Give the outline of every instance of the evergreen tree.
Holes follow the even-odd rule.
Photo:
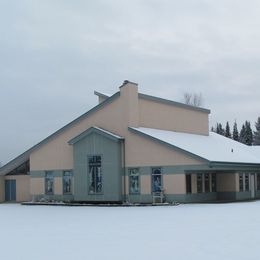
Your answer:
[[[245,123],[245,142],[246,144],[251,146],[253,142],[253,134],[250,123],[251,122],[247,121]]]
[[[232,137],[233,135],[233,140],[238,141],[239,141],[239,133],[238,132],[236,120],[233,127],[233,133]]]
[[[221,123],[217,123],[216,132],[217,133],[221,135],[225,135],[225,131],[224,130]]]
[[[239,136],[239,142],[246,144],[246,131],[245,126],[243,123]]]
[[[253,136],[253,144],[256,145],[260,145],[260,117],[258,117],[258,119],[256,123],[255,124],[256,131],[254,131]]]
[[[217,122],[216,129],[216,133],[220,134],[219,133],[219,124]]]
[[[229,123],[228,120],[226,124],[225,135],[226,137],[231,138],[231,136]]]

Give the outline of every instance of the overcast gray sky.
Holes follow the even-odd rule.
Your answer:
[[[87,0],[81,1],[59,0],[0,0],[0,88],[1,92],[0,113],[1,122],[0,135],[0,162],[5,163],[18,155],[89,109],[96,104],[97,100],[93,95],[94,89],[113,94],[125,79],[139,83],[139,91],[182,102],[184,92],[201,92],[204,98],[204,106],[211,109],[210,121],[213,126],[217,121],[225,123],[228,119],[233,126],[235,118],[239,124],[249,119],[253,125],[260,113],[260,0],[243,1],[239,0],[133,0],[129,1],[119,0]]]

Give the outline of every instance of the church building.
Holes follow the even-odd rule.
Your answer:
[[[124,81],[115,94],[109,95],[95,91],[99,101],[97,105],[59,130],[0,168],[0,202],[13,201],[21,202],[30,201],[38,202],[45,201],[81,202],[92,203],[145,203],[150,204],[167,202],[172,203],[177,202],[182,203],[199,202],[244,200],[260,198],[260,157],[256,155],[256,149],[209,131],[209,118],[210,110],[140,93],[137,84],[129,81]]]

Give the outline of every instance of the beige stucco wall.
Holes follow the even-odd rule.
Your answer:
[[[136,127],[140,126],[139,125],[139,106],[138,89],[137,85],[130,83],[128,87],[121,87],[120,90],[121,110],[125,117],[124,120],[127,126]]]
[[[158,166],[181,165],[202,164],[202,161],[197,160],[183,153],[177,151],[157,142],[134,133],[128,133],[128,138],[126,141],[126,145],[127,165],[128,167],[137,166]]]
[[[181,174],[175,174],[173,175],[163,175],[163,186],[165,194],[185,194],[186,192],[186,188],[185,175]],[[140,190],[141,194],[151,194],[151,175],[141,175],[140,178]],[[126,194],[129,194],[129,179],[127,175],[126,178]],[[122,177],[122,181],[123,183],[123,179]]]
[[[236,173],[235,176],[235,180],[236,192],[239,192],[239,173]]]
[[[5,180],[16,180],[16,201],[19,202],[31,201],[30,190],[30,176],[28,175],[16,175],[12,176],[5,176]]]
[[[32,196],[35,195],[44,195],[45,193],[45,178],[31,178],[30,181],[30,192]],[[62,177],[54,177],[54,195],[63,195],[63,181]],[[72,177],[72,195],[74,192],[74,180]]]
[[[54,180],[54,194],[57,195],[62,195],[63,193],[63,184],[62,177],[55,177]]]
[[[140,180],[141,182],[141,194],[151,194],[151,176],[149,175],[145,175],[141,176]]]
[[[138,109],[141,103],[144,110],[144,103],[138,97],[137,86],[132,83],[120,88],[120,96],[93,113],[89,114],[89,116],[83,119],[78,123],[64,131],[38,149],[32,152],[30,159],[30,171],[45,170],[73,169],[73,146],[68,145],[68,141],[94,125],[108,130],[114,133],[125,137],[126,150],[125,152],[126,166],[146,166],[162,165],[199,164],[201,162],[179,152],[177,152],[163,145],[130,132],[127,127],[131,126],[135,127],[139,125],[141,117],[142,126],[152,118],[159,117],[156,113],[151,115],[157,107],[161,109],[166,109],[171,114],[173,113],[167,106],[158,107],[158,104],[152,106],[149,102],[148,107],[153,107],[151,112],[148,108],[141,112]],[[167,125],[169,121],[174,122],[176,125],[180,123],[183,129],[190,124],[197,131],[201,131],[206,129],[207,121],[207,116],[198,114],[198,112],[194,113],[190,110],[184,111],[180,110],[181,114],[179,119],[170,120],[164,116],[164,119],[152,119],[150,127],[154,127],[156,122],[157,128],[161,127],[161,120],[165,120],[164,125]],[[202,122],[202,118],[206,120],[206,123]],[[174,112],[177,116],[178,109]],[[147,119],[144,118],[147,113]]]
[[[78,135],[89,128],[93,126],[101,127],[105,129],[109,129],[115,133],[118,134],[123,132],[123,127],[120,123],[120,121],[123,121],[120,109],[120,99],[116,99],[113,103],[109,104],[102,110],[98,110],[87,117],[78,123],[55,137],[54,139],[43,145],[37,150],[33,151],[30,157],[30,171],[39,170],[68,169],[73,169],[73,146],[69,145],[68,142],[69,140]]]
[[[163,175],[163,185],[165,190],[165,194],[185,194],[186,192],[186,188],[185,175],[183,174],[176,174],[172,175]]]
[[[165,194],[185,194],[186,190],[185,189],[185,175],[180,175],[176,174],[174,175],[163,175],[163,186]],[[141,175],[140,178],[140,189],[141,194],[151,194],[151,175]],[[126,194],[129,194],[129,186],[128,180],[129,182],[128,176],[126,176]]]
[[[234,174],[217,174],[217,191],[220,192],[235,192],[236,190],[236,175]]]
[[[203,112],[193,110],[171,105],[144,99],[139,99],[139,120],[140,126],[174,131],[207,135],[209,134],[209,127],[208,114]]]
[[[5,187],[4,180],[4,176],[0,176],[0,202],[3,202],[5,198],[4,199],[5,193]]]
[[[32,196],[37,195],[44,195],[45,193],[45,182],[44,178],[31,178],[30,181],[30,192]]]
[[[192,193],[197,193],[197,174],[191,174],[191,178],[192,188]]]

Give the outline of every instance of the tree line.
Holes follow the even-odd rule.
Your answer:
[[[242,143],[248,145],[260,145],[260,118],[259,116],[257,120],[255,123],[255,131],[252,130],[251,125],[249,121],[245,121],[240,130],[238,130],[238,127],[236,121],[234,122],[232,131],[231,129],[228,120],[224,128],[221,123],[217,123],[216,126],[211,128],[211,131],[215,132],[226,137]]]

